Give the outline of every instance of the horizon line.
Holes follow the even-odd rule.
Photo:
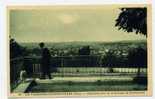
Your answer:
[[[29,41],[31,42],[27,42],[21,41],[23,42],[20,41],[16,41],[19,43],[38,43],[42,42],[47,43],[65,43],[78,42],[106,42],[104,43],[109,42],[117,42],[130,41],[146,41],[147,43],[147,39],[143,39],[139,40],[120,40],[116,41],[118,40],[112,41],[40,41],[36,42],[36,41],[33,42]]]

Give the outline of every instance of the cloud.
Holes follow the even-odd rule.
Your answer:
[[[62,23],[67,25],[68,23],[68,25],[74,23],[78,20],[78,16],[77,15],[69,14],[62,14],[58,15],[58,18]]]

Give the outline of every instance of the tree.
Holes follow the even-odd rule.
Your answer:
[[[127,32],[135,32],[137,34],[142,34],[146,36],[147,38],[147,8],[145,7],[143,8],[121,8],[121,11],[117,19],[116,18],[116,22],[115,26],[118,27],[119,30],[122,29],[126,31]],[[136,64],[137,62],[140,66],[139,62],[142,62],[146,60],[147,56],[147,50],[146,53],[144,49],[144,52],[141,48],[137,48],[139,49],[136,49],[136,52],[130,53],[128,54],[132,54],[131,55],[127,57],[136,58]],[[138,75],[139,77],[140,68],[141,68],[139,65],[138,70]],[[141,54],[145,54],[143,55],[141,57]],[[134,57],[135,56],[137,57]]]
[[[80,49],[79,50],[79,55],[90,55],[90,47],[89,46],[85,46]]]
[[[145,76],[141,76],[140,73],[140,69],[146,67],[147,65],[147,50],[139,46],[140,47],[138,47],[134,49],[129,50],[128,59],[128,61],[131,66],[138,67],[137,77],[136,75],[133,80],[133,81],[139,84],[143,84],[146,85],[147,83],[147,77]]]
[[[20,60],[17,61],[17,60],[13,61],[10,61],[10,82],[13,83],[18,80],[19,75],[20,71],[18,71],[24,68],[22,64],[24,63]],[[23,47],[18,44],[13,38],[10,38],[10,60],[13,59],[18,58],[16,57],[21,57],[23,53]]]
[[[10,58],[14,58],[17,57],[22,56],[23,50],[22,46],[20,46],[12,37],[10,40]]]
[[[81,61],[78,63],[84,66],[89,66],[90,62],[89,59],[90,61],[90,46],[88,45],[89,46],[84,46],[81,48],[80,48],[78,53],[80,56]],[[86,59],[86,60],[85,61],[85,59]]]
[[[137,67],[141,66],[142,67],[146,67],[147,63],[147,53],[146,49],[145,49],[141,47],[137,47],[137,48],[129,50],[128,57],[127,55],[129,64],[130,65]]]
[[[147,36],[147,11],[146,7],[142,8],[121,8],[121,11],[117,19],[116,18],[116,22],[115,26],[117,26],[119,30],[122,29],[128,32],[135,32],[137,34],[142,34],[146,36]]]

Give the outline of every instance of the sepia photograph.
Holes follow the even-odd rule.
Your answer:
[[[89,96],[94,95],[99,92],[101,96],[111,95],[107,92],[112,92],[119,96],[126,95],[130,96],[139,92],[139,95],[148,96],[151,89],[150,90],[151,75],[150,77],[151,72],[150,53],[151,53],[149,43],[151,37],[150,24],[148,24],[151,15],[150,10],[150,5],[124,5],[114,4],[112,5],[81,5],[75,6],[71,5],[59,6],[9,6],[8,9],[8,46],[9,54],[8,65],[9,93],[18,96],[22,94],[32,94],[29,96],[46,95],[54,95],[59,96],[60,94],[66,96],[78,95],[83,96],[84,93]]]

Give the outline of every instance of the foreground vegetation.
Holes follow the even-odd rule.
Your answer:
[[[129,91],[146,90],[146,86],[144,85],[140,85],[133,83],[135,82],[129,81],[108,81],[96,80],[98,81],[90,82],[80,82],[68,81],[66,82],[62,81],[64,82],[48,83],[40,83],[38,82],[36,86],[32,87],[30,91],[28,92],[36,92],[34,93],[41,92],[74,92],[95,91]]]

